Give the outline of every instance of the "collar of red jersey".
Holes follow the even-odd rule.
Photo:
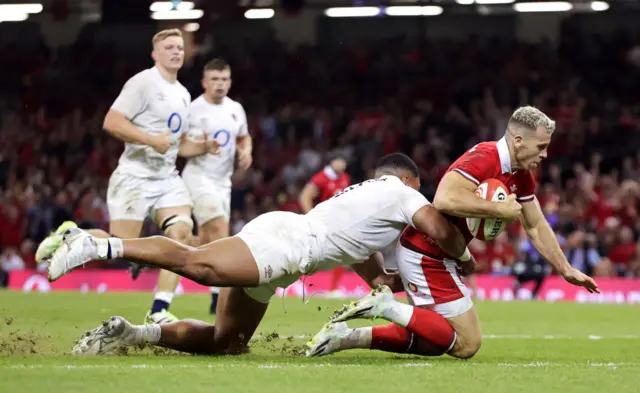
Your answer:
[[[506,139],[503,136],[496,144],[497,149],[498,151],[502,174],[513,173],[511,163],[511,159]]]
[[[334,180],[338,179],[339,177],[338,173],[330,166],[328,164],[323,170],[326,175],[329,179]]]

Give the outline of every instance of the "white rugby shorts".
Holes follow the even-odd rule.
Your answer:
[[[199,226],[217,218],[222,217],[229,223],[231,210],[231,188],[222,186],[202,173],[188,170],[183,170],[182,177],[194,203],[193,214]]]
[[[268,303],[278,287],[286,288],[302,276],[301,266],[305,266],[313,256],[312,249],[313,236],[310,225],[305,216],[289,212],[277,211],[263,214],[246,224],[236,236],[243,240],[247,245],[255,259],[260,276],[259,286],[245,288],[245,292],[254,299],[263,303]]]
[[[152,179],[133,176],[116,169],[111,176],[108,186],[107,195],[107,202],[110,220],[128,220],[143,221],[147,217],[154,218],[156,209],[184,206],[193,206],[191,198],[182,178],[176,173],[169,177]]]
[[[396,249],[396,264],[402,279],[405,290],[411,304],[433,310],[446,318],[452,318],[463,314],[474,306],[468,290],[458,274],[455,260],[442,260],[429,257],[405,247],[398,242]]]

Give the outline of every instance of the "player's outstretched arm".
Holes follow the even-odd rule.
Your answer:
[[[527,235],[536,249],[542,256],[546,260],[553,265],[566,281],[572,284],[584,287],[590,292],[595,292],[599,293],[599,289],[595,281],[570,265],[565,256],[557,240],[555,233],[547,221],[536,198],[531,201],[523,203],[522,214],[521,221],[525,230]]]
[[[427,235],[438,243],[439,247],[454,258],[459,259],[469,260],[470,256],[466,246],[466,242],[462,234],[457,227],[452,224],[432,205],[426,205],[417,211],[414,215],[412,220],[416,229]]]
[[[377,252],[370,257],[367,261],[359,264],[355,264],[351,266],[354,270],[372,289],[380,285],[385,285],[390,287],[394,293],[405,291],[399,274],[389,274],[384,271],[383,266],[383,257],[381,253]]]
[[[124,114],[116,110],[110,109],[105,117],[103,127],[109,134],[127,143],[132,143],[146,145],[150,146],[160,153],[165,153],[171,145],[169,136],[172,132],[168,130],[165,134],[154,135],[144,132],[130,122]]]
[[[503,202],[494,202],[488,201],[480,197],[475,194],[476,185],[455,171],[449,171],[442,179],[437,188],[436,194],[434,198],[433,204],[439,211],[453,216],[469,218],[504,218],[508,220],[519,217],[521,205],[515,201],[515,196],[509,198]]]

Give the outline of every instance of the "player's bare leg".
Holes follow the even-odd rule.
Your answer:
[[[58,249],[51,259],[49,267],[49,280],[54,281],[90,260],[107,260],[120,258],[171,271],[206,286],[230,287],[235,286],[258,286],[260,276],[256,262],[246,243],[238,237],[225,238],[198,248],[188,246],[162,236],[133,239],[122,239],[118,238],[98,239],[79,229],[71,229],[65,235],[64,245]]]
[[[89,230],[86,232],[98,238],[105,239],[110,237],[129,238],[136,238],[141,235],[143,224],[143,220],[114,220],[110,222],[110,234],[106,233],[95,233],[95,231]],[[131,263],[130,266],[131,273],[134,280],[138,277],[141,268],[138,264]]]
[[[474,306],[472,308],[457,317],[447,318],[447,319],[455,331],[457,336],[453,348],[447,353],[452,356],[463,359],[467,359],[473,357],[480,348],[482,339],[481,329],[477,311]]]
[[[229,236],[229,223],[223,215],[206,222],[199,227],[198,245],[203,245]],[[220,289],[216,287],[211,287],[211,292],[212,296],[210,308],[210,313],[216,315],[217,305],[219,298]]]
[[[161,326],[161,335],[158,345],[184,352],[206,354],[221,354],[232,355],[246,353],[248,349],[248,343],[266,312],[268,304],[258,302],[247,295],[242,288],[221,288],[217,314],[216,326],[195,320],[185,320]]]
[[[246,353],[248,349],[248,342],[254,333],[269,305],[250,298],[241,288],[222,288],[220,295],[217,326],[201,321],[188,319],[163,325],[155,324],[134,326],[121,317],[113,317],[97,328],[85,334],[73,348],[73,354],[94,355],[116,353],[122,346],[154,345],[189,353],[205,355],[232,355]]]
[[[165,270],[161,270],[158,277],[156,292],[153,303],[145,318],[145,323],[163,323],[174,322],[178,320],[169,310],[172,301],[177,287],[180,281],[180,276],[172,272]],[[191,245],[192,239],[192,231],[191,210],[190,206],[173,207],[156,209],[155,220],[164,232],[166,236],[183,244],[187,245]]]

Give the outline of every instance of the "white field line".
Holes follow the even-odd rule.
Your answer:
[[[219,363],[221,364],[172,364],[168,365],[156,364],[110,365],[44,365],[40,364],[28,365],[23,364],[2,366],[0,369],[43,370],[103,370],[107,369],[118,370],[124,370],[128,369],[137,370],[178,369],[214,369],[224,367],[229,367],[229,364]],[[465,362],[465,366],[492,366],[514,368],[564,367],[591,367],[602,368],[604,367],[614,369],[618,367],[636,367],[640,366],[640,362],[577,363],[538,362],[520,363],[501,363],[493,364],[485,363]],[[371,365],[331,363],[307,364],[253,364],[249,363],[245,365],[235,363],[235,366],[263,369],[283,369],[324,368],[356,368],[379,367],[379,365]],[[383,367],[433,367],[434,363],[411,362],[409,363],[387,363]],[[442,366],[448,366],[448,364],[442,364]]]
[[[525,339],[536,339],[559,340],[564,340],[587,339],[591,340],[612,339],[623,339],[636,340],[640,339],[640,335],[627,334],[617,335],[594,335],[592,334],[584,336],[554,335],[538,335],[516,334],[497,335],[495,334],[488,334],[481,337],[485,339],[489,340],[494,339],[511,339],[516,340]],[[283,339],[308,339],[312,337],[309,335],[296,335],[292,336],[280,336],[272,340]],[[257,340],[261,341],[266,339],[263,337],[259,336],[252,339],[253,340]]]

